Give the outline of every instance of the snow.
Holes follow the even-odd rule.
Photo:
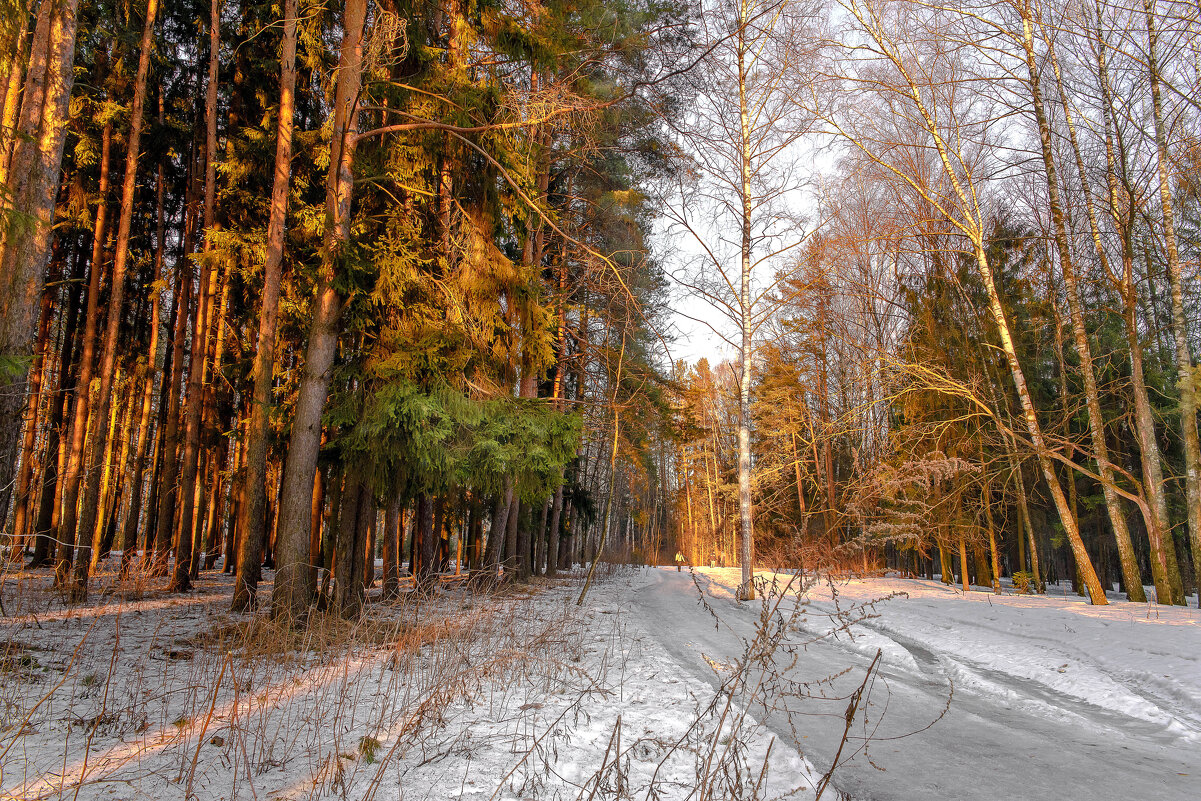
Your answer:
[[[850,673],[831,682],[845,696],[878,651],[881,655],[880,683],[863,709],[864,725],[853,735],[854,754],[834,773],[839,790],[857,799],[911,799],[936,791],[957,798],[1095,798],[1095,787],[1107,787],[1104,797],[1194,799],[1201,767],[1201,618],[1197,609],[1117,602],[1097,608],[1074,596],[993,595],[985,591],[967,593],[938,583],[889,577],[810,583],[797,601],[788,655],[790,674],[814,681],[843,669]],[[646,625],[669,647],[682,635],[703,639],[709,658],[737,651],[759,624],[752,605],[738,605],[733,594],[741,579],[738,569],[698,569],[694,581],[679,580],[671,571],[648,571],[639,594]],[[819,770],[829,766],[842,726],[829,723],[846,703],[831,704],[816,696],[793,699],[766,724],[778,731],[792,730],[801,719],[809,735],[801,747]],[[697,601],[698,589],[723,623],[716,633]],[[686,646],[674,650],[680,663],[702,669]],[[767,572],[759,580],[782,585],[798,577]]]
[[[1000,676],[1032,683],[1056,699],[1039,705],[1050,715],[1070,715],[1069,699],[1156,724],[1185,741],[1201,742],[1201,617],[1197,609],[1128,603],[1093,606],[1078,596],[995,595],[982,589],[968,594],[940,583],[893,578],[875,578],[842,583],[821,583],[809,591],[813,609],[828,613],[863,605],[880,598],[889,598],[876,606],[877,615],[858,624],[846,633],[826,628],[830,635],[867,654],[881,648],[886,662],[922,675],[926,670],[914,655],[914,644],[951,664],[957,683],[986,693],[1008,693],[1007,684],[995,680]],[[733,577],[719,576],[718,580],[731,585]]]
[[[322,619],[300,642],[290,642],[266,621],[227,614],[231,580],[220,573],[204,573],[195,592],[177,597],[153,590],[136,599],[95,591],[93,605],[67,608],[49,588],[47,572],[6,577],[0,638],[3,684],[0,724],[0,798],[302,799],[332,797],[389,799],[557,799],[629,797],[686,798],[705,774],[718,798],[757,784],[762,797],[805,797],[816,778],[795,750],[780,746],[733,698],[677,665],[628,612],[629,575],[596,584],[585,607],[575,606],[579,576],[479,597],[462,588],[450,588],[435,599],[371,605],[367,619],[356,626]]]
[[[89,605],[67,607],[49,587],[49,571],[3,575],[0,627],[0,798],[301,799],[687,799],[704,790],[712,798],[811,798],[825,771],[836,765],[829,798],[881,801],[938,795],[960,801],[1056,797],[1058,801],[1104,796],[1165,801],[1195,798],[1201,757],[1201,617],[1196,609],[1117,602],[1096,608],[1075,596],[1000,595],[893,577],[816,582],[784,573],[760,573],[770,603],[736,601],[739,570],[718,568],[682,573],[669,569],[616,569],[594,585],[584,607],[576,607],[580,575],[482,594],[451,586],[432,598],[369,604],[365,620],[353,625],[318,615],[303,635],[289,634],[263,619],[228,614],[231,582],[221,573],[204,573],[195,592],[173,596],[155,588],[159,580],[143,576],[127,598],[103,575]],[[848,729],[845,709],[859,688],[863,696]]]

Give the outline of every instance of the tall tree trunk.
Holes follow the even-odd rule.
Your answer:
[[[30,567],[45,567],[53,563],[55,556],[54,540],[51,535],[56,530],[61,507],[61,478],[66,466],[66,450],[62,447],[65,431],[65,414],[74,386],[71,368],[73,354],[81,348],[78,325],[82,291],[80,284],[85,271],[79,253],[81,249],[76,245],[73,257],[75,261],[70,284],[67,288],[67,306],[58,363],[58,387],[52,402],[47,428],[47,440],[37,519],[34,527],[36,539]]]
[[[164,388],[166,396],[165,413],[166,417],[159,457],[160,471],[155,482],[155,489],[157,493],[153,572],[160,575],[166,573],[168,556],[173,544],[172,530],[179,499],[179,488],[177,482],[179,463],[177,453],[179,442],[179,428],[184,355],[192,287],[190,264],[185,255],[177,264],[175,287],[176,294],[170,376]],[[189,240],[184,247],[184,254],[191,253],[192,244]],[[147,546],[147,558],[151,557]]]
[[[205,466],[206,493],[203,484],[198,485],[197,494],[205,501],[197,520],[204,519],[203,527],[197,533],[197,543],[204,546],[193,553],[193,579],[198,576],[200,551],[204,553],[206,570],[211,568],[216,558],[215,541],[219,527],[216,515],[219,507],[218,498],[222,482],[222,467],[228,460],[228,439],[224,438],[217,442],[221,422],[218,417],[218,392],[227,338],[225,331],[233,279],[233,269],[228,263],[221,284],[220,299],[215,308],[210,309],[210,316],[214,318],[210,337],[208,357],[212,378],[205,384],[203,402],[203,429],[201,458]]]
[[[187,402],[184,414],[184,443],[179,486],[180,522],[176,539],[176,560],[170,584],[170,591],[183,592],[191,588],[191,581],[197,480],[200,464],[200,445],[210,308],[217,265],[213,255],[216,220],[215,208],[216,188],[218,72],[220,52],[220,0],[212,0],[210,7],[208,75],[204,116],[206,124],[204,198],[204,258],[201,262],[188,372]]]
[[[751,184],[752,155],[751,150],[751,124],[747,93],[748,71],[748,46],[743,39],[749,20],[739,19],[737,57],[739,105],[741,174],[740,179],[741,222],[739,307],[740,315],[738,460],[738,484],[741,580],[737,595],[740,600],[753,600],[756,594],[753,579],[754,548],[751,479],[751,436],[752,419],[751,404],[752,366],[753,362],[751,309],[752,233],[751,209],[754,202]]]
[[[124,524],[121,539],[123,553],[121,567],[122,576],[129,570],[137,544],[137,537],[143,506],[143,488],[150,437],[150,426],[156,377],[161,319],[162,292],[160,286],[165,248],[165,186],[164,165],[161,160],[158,165],[156,188],[156,227],[153,275],[150,291],[150,314],[149,337],[145,361],[140,370],[143,386],[131,483],[129,508]],[[164,99],[160,88],[158,121],[162,125],[164,117]]]
[[[11,156],[5,176],[5,192],[0,200],[0,214],[22,213],[32,220],[32,225],[4,225],[0,240],[0,359],[23,363],[31,352],[44,280],[44,272],[52,241],[55,199],[58,191],[63,147],[69,126],[68,105],[73,84],[78,0],[41,0],[34,35],[35,44],[31,52]],[[7,519],[13,471],[22,431],[24,397],[23,374],[0,373],[0,520]]]
[[[107,558],[113,546],[125,495],[125,475],[129,460],[130,444],[132,437],[133,415],[134,408],[133,397],[138,383],[126,376],[124,400],[123,413],[124,419],[121,427],[120,448],[115,460],[110,466],[111,474],[104,480],[107,486],[104,492],[103,513],[103,520],[97,522],[98,529],[103,524],[102,537],[98,548],[93,548],[91,569],[94,573],[99,559]],[[110,436],[110,452],[115,448]],[[114,420],[118,410],[114,409]]]
[[[1120,498],[1115,490],[1114,470],[1110,460],[1090,344],[1085,327],[1083,310],[1074,261],[1069,244],[1063,207],[1060,200],[1058,172],[1053,150],[1050,127],[1042,96],[1040,72],[1036,62],[1033,33],[1033,22],[1029,0],[1019,3],[1023,27],[1022,39],[1031,95],[1038,129],[1055,243],[1065,285],[1074,343],[1080,362],[1079,371],[1084,383],[1091,444],[1101,478],[1102,491],[1118,550],[1124,577],[1128,585],[1141,586],[1133,544]],[[1154,520],[1148,519],[1148,526],[1153,555],[1160,550],[1159,532]],[[1068,481],[1074,480],[1069,470]],[[1070,115],[1070,106],[1064,105]]]
[[[82,350],[72,403],[71,434],[65,471],[63,475],[62,510],[57,528],[58,550],[55,586],[66,586],[69,579],[75,551],[78,518],[79,494],[84,458],[84,449],[89,423],[89,410],[92,379],[96,364],[95,352],[100,311],[100,277],[103,267],[104,240],[106,235],[107,203],[112,135],[112,127],[110,123],[103,130],[100,168],[99,201],[93,228],[93,238]]]
[[[29,0],[20,0],[10,7],[11,21],[17,24],[6,30],[4,38],[0,42],[0,92],[4,92],[0,100],[0,185],[7,184],[7,178],[16,132],[17,121],[20,108],[20,96],[30,55],[28,28],[30,9]],[[39,62],[44,62],[45,52],[37,53]]]
[[[62,273],[60,260],[57,265],[52,265],[52,271],[56,270],[53,282],[47,284],[43,290],[33,358],[29,373],[28,399],[25,414],[25,426],[21,447],[21,465],[16,484],[10,559],[21,560],[29,537],[29,524],[35,496],[31,492],[34,459],[46,352],[49,346],[50,331],[53,314],[53,303],[57,280]]]
[[[1142,0],[1148,37],[1147,68],[1151,89],[1160,201],[1169,280],[1171,291],[1171,328],[1174,341],[1177,369],[1177,387],[1180,394],[1180,417],[1185,460],[1185,480],[1189,530],[1189,541],[1195,570],[1201,571],[1201,442],[1198,435],[1197,418],[1197,380],[1194,375],[1191,352],[1188,340],[1188,321],[1184,306],[1181,262],[1178,249],[1169,165],[1170,161],[1164,119],[1154,0]],[[1172,599],[1172,603],[1185,603],[1181,595]],[[1169,534],[1165,549],[1174,548]]]
[[[98,369],[99,384],[97,420],[104,421],[111,406],[119,335],[123,308],[131,229],[135,199],[146,87],[158,0],[148,0],[130,114],[130,130],[127,142],[119,221],[102,354]],[[101,471],[97,469],[99,458],[104,452],[105,439],[99,426],[89,449],[87,482],[79,521],[78,540],[71,596],[77,601],[86,598],[93,551],[98,549],[103,533],[96,520],[101,490]]]
[[[329,169],[326,188],[324,235],[313,316],[296,403],[281,496],[278,572],[284,574],[284,583],[276,586],[273,606],[297,612],[307,607],[311,599],[307,547],[311,523],[311,498],[321,437],[321,418],[327,395],[331,369],[336,352],[342,300],[334,283],[337,260],[350,234],[353,169],[357,130],[358,100],[361,85],[367,0],[347,0],[343,16],[343,31],[333,111]]]
[[[275,360],[275,347],[290,184],[296,72],[297,26],[296,0],[286,0],[284,10],[276,152],[256,353],[252,370],[253,387],[246,445],[245,492],[240,525],[246,531],[260,531],[264,525],[263,498],[271,393]],[[317,582],[312,553],[298,554],[293,549],[300,541],[286,536],[277,545],[277,572],[272,602],[272,615],[298,615],[311,601]],[[249,607],[255,588],[238,579],[232,604],[234,611],[243,611]],[[254,551],[259,537],[244,537],[239,552],[239,563],[247,565],[262,557]],[[249,575],[250,571],[239,568],[239,575]]]

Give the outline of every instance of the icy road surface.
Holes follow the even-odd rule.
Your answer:
[[[1123,602],[1095,608],[1076,598],[969,594],[934,583],[897,579],[873,579],[813,588],[776,664],[794,660],[785,675],[805,683],[836,675],[830,685],[810,684],[809,698],[783,696],[765,722],[785,743],[797,740],[804,756],[821,771],[829,767],[843,733],[846,700],[818,700],[812,695],[846,696],[859,686],[878,648],[882,655],[880,672],[863,715],[858,716],[833,781],[840,797],[863,801],[911,800],[932,797],[961,801],[1011,799],[1194,801],[1201,797],[1201,618],[1196,608],[1166,608]],[[668,568],[645,570],[630,592],[637,619],[686,671],[717,686],[723,668],[741,655],[759,620],[759,602],[739,604],[732,595],[739,578],[736,569],[700,569],[694,577]],[[861,621],[830,635],[851,618]]]

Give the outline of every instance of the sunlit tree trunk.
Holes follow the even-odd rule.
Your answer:
[[[1163,108],[1155,4],[1154,0],[1142,0],[1148,37],[1147,70],[1151,91],[1160,203],[1171,293],[1171,326],[1177,366],[1177,387],[1180,394],[1180,419],[1185,461],[1185,481],[1190,543],[1194,568],[1201,572],[1201,443],[1198,436],[1197,419],[1197,379],[1194,373],[1188,335],[1188,321],[1184,306],[1181,260],[1179,255],[1169,167],[1170,162]],[[1183,604],[1183,596],[1171,599]],[[1164,548],[1173,547],[1169,539]]]
[[[41,0],[12,145],[4,177],[4,192],[0,197],[0,216],[14,212],[28,216],[30,225],[4,225],[0,235],[0,357],[23,365],[32,352],[47,259],[52,245],[55,199],[58,191],[63,148],[69,125],[68,105],[73,85],[78,0]],[[0,520],[7,520],[12,478],[23,428],[24,370],[14,374],[0,373]],[[5,117],[9,119],[9,86],[5,86]]]
[[[209,34],[209,59],[205,109],[204,243],[193,328],[188,371],[187,401],[183,416],[184,430],[183,454],[180,459],[179,506],[180,520],[175,543],[175,563],[170,586],[171,591],[182,592],[191,588],[197,482],[200,465],[200,440],[207,361],[206,356],[213,282],[216,278],[217,266],[213,256],[216,221],[217,109],[218,95],[218,70],[220,54],[220,0],[212,0],[210,7]]]
[[[16,127],[20,106],[20,98],[30,54],[27,41],[30,10],[29,0],[17,0],[10,8],[12,27],[5,29],[5,36],[0,39],[0,93],[0,153],[0,185],[6,184],[11,157],[16,136]],[[38,55],[38,61],[44,63],[45,56],[44,51]],[[49,12],[49,5],[44,9]]]
[[[753,600],[756,594],[753,579],[754,544],[751,475],[751,433],[752,421],[751,398],[753,355],[751,307],[752,237],[752,201],[751,171],[753,158],[747,92],[749,43],[744,40],[749,20],[739,17],[737,56],[741,169],[740,184],[741,217],[739,306],[740,316],[738,459],[738,483],[741,579],[738,597],[743,600]],[[740,14],[745,14],[746,6],[740,5]]]
[[[139,371],[143,386],[137,430],[137,440],[131,474],[130,502],[121,537],[122,551],[122,575],[127,571],[132,561],[137,544],[137,534],[143,507],[143,488],[147,457],[150,441],[150,425],[156,376],[158,372],[157,359],[161,321],[162,290],[160,286],[165,248],[165,192],[164,165],[160,160],[157,173],[156,198],[156,227],[153,275],[150,293],[150,314],[149,337],[145,362]],[[161,126],[164,118],[164,102],[160,89],[158,118]]]
[[[1069,244],[1064,212],[1060,197],[1058,172],[1052,144],[1050,127],[1042,96],[1041,77],[1036,58],[1032,15],[1029,0],[1022,0],[1017,4],[1022,17],[1022,42],[1029,81],[1029,87],[1037,124],[1055,243],[1066,291],[1074,343],[1080,362],[1079,373],[1083,379],[1093,455],[1097,462],[1106,509],[1113,529],[1124,577],[1128,586],[1141,586],[1134,548],[1121,500],[1116,491],[1114,471],[1110,460],[1090,344],[1085,327],[1083,307],[1077,282],[1076,268]],[[1148,520],[1153,552],[1159,549],[1159,532],[1153,521]],[[1070,471],[1068,480],[1073,481]]]
[[[299,613],[311,600],[310,582],[306,579],[307,547],[311,523],[311,497],[321,439],[321,420],[337,345],[342,300],[334,283],[337,259],[350,234],[353,169],[357,129],[358,103],[362,73],[367,0],[347,0],[343,16],[343,32],[332,116],[330,159],[326,190],[324,234],[312,320],[296,402],[286,470],[281,491],[277,569],[285,572],[285,584],[277,586],[280,607]]]
[[[31,491],[34,478],[33,466],[37,435],[40,403],[43,395],[42,391],[46,352],[49,346],[50,330],[53,314],[53,301],[57,287],[47,285],[43,290],[33,358],[29,373],[28,397],[21,448],[21,465],[16,482],[10,556],[13,561],[20,561],[29,538],[31,515],[35,497]],[[61,274],[61,263],[53,266],[55,283]]]
[[[34,524],[35,544],[30,567],[45,567],[53,563],[55,558],[55,545],[51,535],[56,529],[61,509],[60,499],[62,484],[61,478],[66,466],[66,449],[62,447],[65,433],[65,415],[74,386],[71,371],[73,357],[79,346],[78,326],[82,291],[79,283],[82,279],[80,248],[76,245],[71,285],[67,289],[65,319],[63,326],[63,338],[58,357],[58,386],[52,399],[47,424],[47,439],[36,520]]]
[[[157,0],[148,0],[130,111],[130,129],[127,141],[119,220],[110,291],[107,304],[106,326],[98,372],[99,381],[97,419],[104,421],[111,406],[130,247],[130,237],[135,200],[145,97],[157,5]],[[78,541],[71,594],[78,601],[86,597],[93,552],[98,550],[103,533],[97,519],[101,489],[101,472],[98,468],[99,457],[104,451],[106,438],[99,435],[102,430],[98,427],[92,441],[86,462],[88,474],[78,529]]]
[[[284,10],[278,117],[277,121],[275,163],[257,344],[252,372],[253,389],[247,431],[243,502],[240,511],[240,527],[250,536],[243,536],[238,553],[240,576],[254,576],[252,564],[260,559],[261,532],[264,526],[264,485],[269,417],[275,358],[275,352],[289,194],[295,97],[297,34],[297,0],[286,0]],[[296,540],[287,536],[276,545],[277,571],[272,615],[296,614],[311,602],[317,580],[310,547],[302,554],[293,553]],[[255,590],[244,578],[238,578],[233,603],[234,611],[244,611],[249,605]]]
[[[100,315],[100,276],[102,269],[107,218],[107,200],[109,185],[109,165],[111,154],[112,124],[105,126],[102,135],[100,170],[99,199],[93,229],[93,235],[82,349],[72,404],[71,431],[65,471],[63,476],[62,509],[57,529],[58,553],[56,564],[56,586],[67,586],[75,554],[80,487],[84,461],[84,451],[89,423],[89,411],[92,379],[96,365],[96,345]]]

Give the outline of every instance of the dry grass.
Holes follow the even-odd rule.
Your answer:
[[[563,603],[551,617],[536,602],[547,581],[477,595],[465,587],[388,604],[372,603],[358,621],[315,612],[303,627],[288,626],[262,615],[238,619],[225,614],[227,582],[209,573],[198,594],[171,598],[142,582],[124,589],[112,576],[86,607],[65,607],[44,576],[6,576],[7,608],[21,613],[6,619],[0,654],[0,798],[45,798],[137,787],[141,793],[166,781],[168,798],[182,785],[186,797],[256,797],[285,776],[282,797],[345,796],[370,773],[370,793],[386,768],[414,758],[424,762],[450,754],[459,736],[446,725],[462,709],[480,704],[503,705],[519,686],[549,693],[561,685],[593,686],[577,667],[582,639],[574,609]],[[51,665],[43,664],[42,653],[54,655]]]
[[[573,603],[579,577],[500,585],[485,593],[460,584],[432,594],[409,593],[394,603],[371,602],[354,622],[315,611],[301,628],[260,616],[227,615],[229,578],[206,572],[194,593],[177,597],[162,592],[151,576],[130,576],[131,587],[104,576],[89,606],[67,607],[49,586],[46,575],[13,575],[0,586],[10,613],[0,634],[0,799],[139,797],[159,799],[373,799],[384,788],[404,787],[408,777],[434,764],[461,767],[505,749],[489,773],[493,797],[607,799],[682,797],[701,799],[763,799],[770,754],[747,744],[767,740],[749,710],[771,711],[787,693],[803,692],[787,680],[776,660],[786,652],[796,588],[760,587],[766,598],[758,632],[715,694],[697,702],[682,736],[666,738],[626,729],[616,696],[641,655],[619,609],[598,615]],[[612,722],[584,774],[566,784],[560,767],[596,714]],[[680,762],[691,765],[686,782],[679,779]],[[602,579],[622,572],[604,565]]]

